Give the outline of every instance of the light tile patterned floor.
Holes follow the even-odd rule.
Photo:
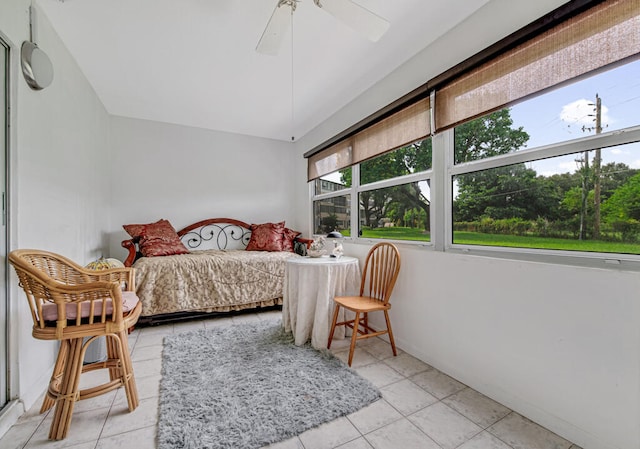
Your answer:
[[[393,357],[388,344],[378,338],[359,342],[353,363],[354,369],[381,389],[384,398],[357,412],[310,430],[292,439],[268,447],[272,449],[323,449],[327,448],[360,449],[580,449],[575,445],[409,355],[400,351],[397,357]],[[133,413],[128,413],[122,389],[103,396],[79,402],[75,408],[69,436],[64,441],[48,441],[47,437],[52,413],[38,415],[39,402],[0,439],[0,449],[66,448],[75,449],[154,449],[155,443],[159,384],[160,380],[162,340],[165,335],[189,330],[278,317],[280,311],[271,311],[142,328],[133,332],[130,337],[134,367],[141,403]],[[348,341],[335,341],[331,350],[342,360],[346,360],[348,353]],[[91,382],[90,376],[99,373],[88,373],[83,380]]]

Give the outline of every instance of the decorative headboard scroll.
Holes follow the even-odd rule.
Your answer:
[[[221,218],[223,219],[211,219],[202,221],[189,226],[178,233],[182,242],[189,250],[222,249],[245,249],[249,242],[251,236],[250,225],[237,220]]]

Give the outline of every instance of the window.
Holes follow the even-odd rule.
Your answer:
[[[351,168],[347,168],[338,173],[333,173],[314,180],[314,195],[321,195],[347,189],[350,185]]]
[[[314,195],[317,199],[313,203],[314,234],[325,234],[335,230],[341,232],[344,236],[349,236],[351,227],[350,220],[351,214],[350,193],[344,191],[350,187],[351,167],[346,169],[323,176],[314,181]]]
[[[636,132],[615,132],[621,130],[633,130],[640,120],[635,112],[640,108],[640,61],[634,61],[491,114],[455,127],[454,162],[465,168],[455,169],[452,178],[452,244],[461,244],[611,253],[640,254],[640,140]],[[536,147],[526,149],[531,141]]]
[[[424,180],[378,189],[359,192],[360,215],[359,226],[361,237],[394,240],[430,241],[430,197],[429,180]]]
[[[430,181],[432,161],[432,149],[431,138],[422,139],[356,165],[357,169],[349,167],[321,177],[313,181],[313,204],[314,234],[325,234],[336,229],[346,236],[352,236],[351,227],[356,225],[358,237],[429,242],[430,238],[431,219],[430,206]],[[357,198],[356,224],[350,222],[352,213],[351,194]]]
[[[432,149],[431,138],[426,138],[361,163],[358,193],[359,223],[359,236],[367,238],[382,238],[394,240],[407,240],[430,241],[430,199],[429,178],[432,165]]]
[[[342,217],[351,221],[348,234],[356,238],[400,240],[421,243],[440,251],[474,251],[522,258],[553,257],[558,261],[622,261],[640,264],[640,108],[640,12],[635,1],[610,0],[590,3],[571,1],[440,75],[309,152],[308,177],[316,186],[312,193],[315,231],[327,230]],[[325,176],[331,176],[335,185],[325,185]]]

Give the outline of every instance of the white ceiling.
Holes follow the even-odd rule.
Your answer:
[[[387,19],[392,24],[386,34],[376,43],[372,43],[314,5],[312,0],[301,0],[293,16],[293,34],[286,35],[284,47],[276,57],[256,53],[255,48],[278,0],[37,0],[41,7],[86,76],[110,114],[283,140],[298,139],[467,17],[490,0],[354,0],[360,5]]]

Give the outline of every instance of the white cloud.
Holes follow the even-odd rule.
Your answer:
[[[560,119],[570,125],[574,124],[587,127],[595,127],[595,104],[593,101],[585,99],[580,99],[563,106],[560,115]],[[601,122],[603,129],[608,124],[612,122],[608,114],[608,108],[602,104],[601,109]]]
[[[627,164],[631,167],[630,168],[636,169],[640,168],[640,160],[635,160]]]
[[[571,172],[575,171],[577,166],[575,161],[570,161],[572,162],[566,161],[568,162],[562,162],[558,164],[557,165],[559,170],[558,173],[562,173]]]
[[[538,175],[547,177],[558,174],[568,173],[572,173],[576,170],[577,166],[575,161],[565,161],[554,164],[549,167],[536,167],[532,165],[530,168],[536,170]]]

